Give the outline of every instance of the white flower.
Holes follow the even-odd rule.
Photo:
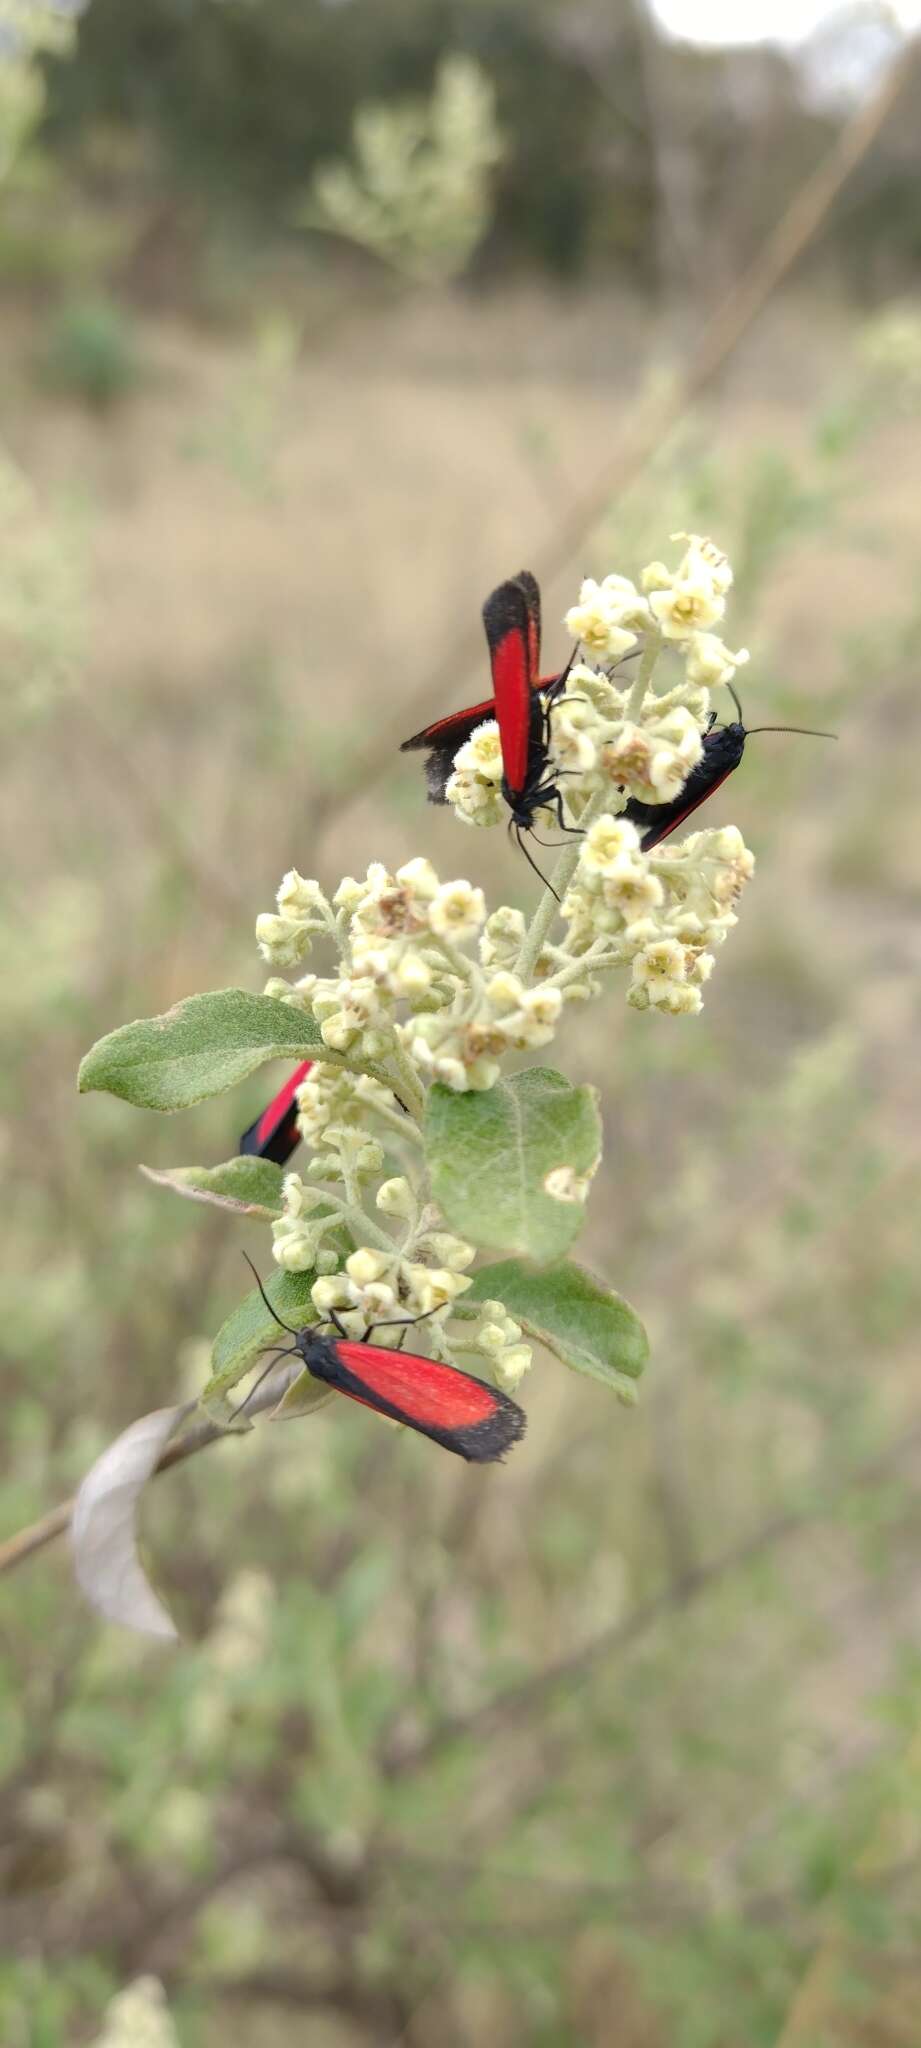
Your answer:
[[[733,573],[727,557],[710,537],[678,531],[669,537],[674,541],[684,541],[688,543],[687,553],[677,574],[682,577],[700,563],[708,575],[716,592],[725,597],[734,582]]]
[[[623,859],[636,854],[639,849],[639,833],[631,821],[604,813],[588,828],[580,855],[580,866],[586,873],[600,875],[616,872]]]
[[[645,602],[626,579],[611,577],[601,585],[589,577],[582,582],[578,604],[566,613],[564,623],[573,639],[584,644],[597,656],[616,662],[636,643],[636,633],[626,628],[622,623],[626,615],[648,618]]]
[[[310,950],[310,936],[306,925],[294,919],[263,912],[256,919],[256,938],[262,957],[275,967],[293,967],[300,963]]]
[[[423,1314],[448,1304],[473,1284],[471,1276],[446,1268],[431,1268],[419,1263],[404,1262],[403,1272],[411,1292],[413,1313]]]
[[[491,1009],[500,1016],[514,1011],[520,1008],[524,995],[524,985],[517,975],[508,970],[503,970],[491,977],[485,989],[486,999]]]
[[[452,805],[460,822],[480,827],[488,827],[498,824],[506,813],[498,781],[488,781],[480,775],[457,769],[448,779],[445,791],[446,801]]]
[[[285,918],[296,919],[315,918],[325,907],[326,899],[318,882],[314,880],[305,880],[295,868],[286,873],[278,890],[276,900],[279,913]]]
[[[694,635],[689,644],[687,656],[686,675],[689,683],[712,687],[731,681],[738,668],[749,660],[749,652],[744,648],[732,653],[717,635],[701,631]]]
[[[479,954],[481,965],[486,968],[508,965],[518,957],[525,937],[526,923],[522,911],[508,906],[501,906],[489,916],[479,942]]]
[[[417,857],[406,863],[397,870],[396,881],[412,895],[425,901],[430,901],[438,890],[438,876],[432,864],[427,858]]]
[[[486,909],[483,890],[472,887],[466,880],[458,880],[440,886],[430,904],[428,912],[429,924],[433,933],[462,945],[476,936],[485,921]]]
[[[476,1256],[476,1248],[453,1233],[445,1231],[430,1231],[420,1241],[440,1266],[462,1272],[472,1263]]]
[[[688,558],[667,589],[650,592],[649,604],[661,632],[666,639],[684,642],[697,632],[707,631],[717,623],[725,611],[725,599],[716,586],[709,565],[700,557]]]
[[[482,778],[486,783],[497,786],[501,783],[503,772],[503,761],[499,728],[496,720],[490,719],[478,726],[459,749],[455,757],[455,771]]]

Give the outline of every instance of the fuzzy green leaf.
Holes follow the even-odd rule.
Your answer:
[[[276,1163],[251,1156],[240,1156],[215,1167],[184,1167],[155,1169],[142,1165],[140,1170],[152,1182],[167,1187],[188,1198],[238,1212],[274,1219],[283,1213],[282,1187],[284,1172]]]
[[[283,1347],[290,1339],[267,1307],[258,1290],[253,1289],[234,1309],[218,1331],[212,1350],[212,1375],[202,1394],[203,1405],[214,1413],[229,1392],[250,1369],[261,1353],[277,1344]],[[316,1319],[310,1291],[317,1276],[314,1270],[289,1274],[276,1268],[265,1281],[265,1291],[278,1317],[296,1329]]]
[[[588,1179],[598,1160],[602,1139],[594,1089],[573,1086],[555,1071],[537,1066],[481,1092],[455,1093],[438,1084],[429,1092],[424,1137],[434,1195],[450,1227],[480,1247],[513,1251],[538,1260],[551,1260],[564,1254],[581,1228]]]
[[[105,1090],[137,1106],[167,1112],[180,1110],[231,1088],[271,1058],[301,1059],[317,1053],[329,1058],[314,1020],[302,1010],[268,997],[235,988],[188,997],[162,1016],[126,1024],[97,1042],[86,1055],[79,1070],[80,1091]]]
[[[569,1261],[537,1268],[519,1260],[507,1260],[480,1269],[463,1304],[498,1298],[530,1338],[541,1343],[572,1369],[597,1380],[615,1391],[620,1399],[631,1406],[636,1402],[635,1380],[642,1374],[648,1357],[648,1341],[642,1324],[630,1305],[581,1266]]]
[[[315,1378],[305,1369],[291,1384],[269,1416],[270,1421],[286,1421],[301,1418],[332,1397],[332,1390],[321,1381]]]

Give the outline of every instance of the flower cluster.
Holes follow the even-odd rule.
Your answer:
[[[532,1362],[531,1346],[521,1342],[522,1328],[510,1316],[499,1300],[486,1300],[480,1306],[480,1314],[477,1323],[465,1325],[460,1346],[464,1352],[473,1352],[486,1361],[491,1377],[507,1393],[513,1395]]]
[[[597,996],[604,973],[627,970],[630,1006],[675,1015],[694,1014],[754,862],[735,827],[699,831],[645,850],[627,806],[673,803],[698,764],[712,723],[711,696],[749,657],[727,647],[720,634],[733,574],[722,552],[701,535],[677,535],[685,550],[676,569],[651,562],[636,583],[620,573],[585,581],[565,623],[588,657],[573,663],[549,708],[549,780],[559,776],[569,820],[579,829],[556,869],[560,897],[547,896],[530,927],[521,910],[502,904],[488,914],[483,890],[461,878],[444,882],[424,857],[391,870],[373,862],[363,880],[346,877],[332,896],[293,869],[283,878],[274,911],[258,918],[257,942],[273,973],[265,992],[309,1013],[325,1048],[298,1089],[298,1127],[311,1155],[304,1171],[287,1173],[273,1226],[273,1258],[285,1272],[309,1275],[314,1314],[358,1338],[380,1325],[380,1341],[397,1346],[414,1317],[426,1319],[413,1347],[450,1360],[457,1352],[512,1392],[531,1363],[530,1346],[501,1302],[467,1303],[475,1247],[447,1228],[426,1183],[421,1123],[425,1088],[435,1082],[459,1093],[493,1088],[507,1058],[544,1047],[553,1039],[567,1004]],[[460,821],[487,826],[505,816],[498,724],[486,719],[458,750],[446,793]],[[563,1164],[543,1185],[561,1202],[584,1203],[591,1176]],[[653,669],[666,657],[683,665],[662,690],[653,688]],[[318,940],[334,955],[324,974],[304,970]],[[632,674],[617,668],[637,656]]]
[[[301,1134],[328,1159],[364,1131],[364,1149],[351,1153],[352,1172],[373,1172],[379,1151],[366,1136],[375,1119],[400,1120],[402,1096],[377,1076],[408,1075],[413,1089],[435,1081],[456,1091],[492,1088],[507,1055],[543,1048],[555,1034],[565,1004],[595,995],[603,970],[630,967],[629,1003],[678,1015],[697,1012],[715,950],[735,920],[732,904],[753,863],[737,834],[702,832],[644,854],[635,828],[622,814],[629,803],[667,804],[679,795],[699,760],[712,718],[710,696],[749,657],[728,648],[718,634],[733,576],[725,555],[706,537],[681,534],[685,550],[675,571],[653,561],[636,583],[620,573],[585,582],[565,624],[598,663],[575,662],[550,710],[550,777],[559,775],[569,818],[586,832],[561,906],[565,937],[530,950],[522,912],[502,905],[488,917],[483,892],[465,880],[442,882],[428,859],[413,859],[393,872],[373,863],[363,882],[347,876],[330,901],[316,882],[289,871],[279,888],[276,912],[259,918],[256,937],[273,969],[302,967],[317,937],[330,939],[340,958],[335,975],[270,979],[266,992],[311,1011],[331,1059],[314,1067],[299,1096]],[[501,746],[496,721],[486,720],[458,751],[446,792],[462,822],[486,826],[503,815]],[[277,1229],[276,1257],[302,1266],[330,1252],[317,1242],[317,1207],[287,1214]],[[683,660],[683,675],[662,693],[651,687],[654,665],[668,651]],[[634,652],[642,657],[633,679],[614,678],[615,665]],[[338,1063],[375,1070],[355,1075]]]
[[[715,630],[722,620],[733,575],[725,556],[704,536],[674,535],[688,544],[676,572],[659,562],[649,564],[641,576],[642,590],[622,574],[583,581],[578,604],[566,614],[566,628],[594,659],[597,667],[581,661],[570,669],[564,690],[550,706],[549,781],[562,774],[561,787],[570,820],[576,824],[599,796],[616,812],[632,797],[646,803],[664,803],[676,797],[700,758],[710,713],[709,690],[730,681],[749,653],[729,650]],[[460,748],[445,792],[461,823],[488,826],[503,818],[501,747],[497,722],[487,719]],[[684,661],[684,678],[664,695],[648,687],[654,662],[664,647],[678,653]],[[612,672],[627,656],[643,653],[638,682],[615,685]]]
[[[571,948],[575,956],[587,955],[596,971],[606,952],[633,969],[627,1000],[636,1008],[658,1008],[673,1014],[695,1014],[702,1006],[701,987],[713,970],[713,953],[737,921],[733,906],[753,871],[754,859],[735,827],[700,831],[667,850],[641,854],[637,830],[626,818],[604,815],[589,827],[561,913],[569,926]]]
[[[467,1269],[475,1258],[475,1247],[444,1227],[432,1204],[421,1204],[412,1182],[403,1174],[386,1179],[376,1189],[375,1206],[380,1215],[405,1225],[402,1244],[383,1236],[377,1245],[359,1244],[343,1256],[342,1232],[351,1220],[348,1203],[290,1173],[283,1183],[284,1214],[273,1223],[274,1258],[286,1271],[316,1271],[310,1295],[319,1319],[334,1317],[348,1335],[361,1339],[372,1325],[383,1324],[377,1341],[397,1346],[411,1320],[422,1316],[437,1345],[439,1324],[450,1320],[456,1300],[473,1284]],[[482,1305],[477,1316],[463,1332],[463,1349],[480,1353],[497,1383],[510,1390],[531,1363],[530,1347],[521,1341],[521,1330],[495,1301]],[[319,1157],[314,1165],[333,1178],[329,1161]]]

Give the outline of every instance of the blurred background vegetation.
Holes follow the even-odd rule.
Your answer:
[[[141,2044],[596,2048],[917,2048],[921,1807],[919,1260],[917,686],[921,369],[921,64],[760,322],[618,489],[619,452],[692,361],[696,335],[840,133],[896,39],[882,14],[840,17],[795,61],[776,49],[704,50],[666,41],[639,0],[94,0],[85,11],[5,0],[0,8],[0,632],[4,983],[0,1145],[6,1171],[2,1537],[66,1496],[113,1430],[200,1382],[208,1337],[241,1293],[240,1243],[266,1265],[267,1236],[153,1190],[135,1167],[225,1158],[263,1091],[205,1106],[178,1126],[73,1092],[77,1057],[99,1032],[205,986],[261,984],[251,927],[289,864],[324,878],[429,851],[439,866],[529,902],[525,865],[429,811],[395,741],[472,681],[467,652],[484,592],[524,562],[544,572],[548,658],[581,572],[634,571],[678,529],[712,530],[738,568],[728,639],[748,643],[747,716],[838,727],[837,749],[766,736],[712,807],[758,850],[758,876],[698,1023],[596,1007],[570,1026],[563,1064],[602,1085],[608,1151],[582,1248],[648,1320],[654,1356],[636,1413],[543,1360],[528,1385],[529,1437],[506,1470],[470,1473],[350,1410],[220,1446],[152,1489],[148,1549],[186,1637],[176,1654],[103,1628],[77,1601],[60,1546],[0,1581],[0,2040],[5,2048]],[[146,2023],[112,1999],[151,1975],[169,2008]],[[595,523],[576,533],[573,508],[604,461],[612,490]]]

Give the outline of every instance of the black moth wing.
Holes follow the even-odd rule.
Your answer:
[[[736,723],[723,727],[715,728],[703,736],[703,754],[676,797],[669,802],[654,804],[631,798],[622,815],[639,827],[647,826],[640,841],[642,850],[649,851],[669,835],[697,808],[704,803],[715,790],[738,766],[744,751],[746,732],[744,727]]]

